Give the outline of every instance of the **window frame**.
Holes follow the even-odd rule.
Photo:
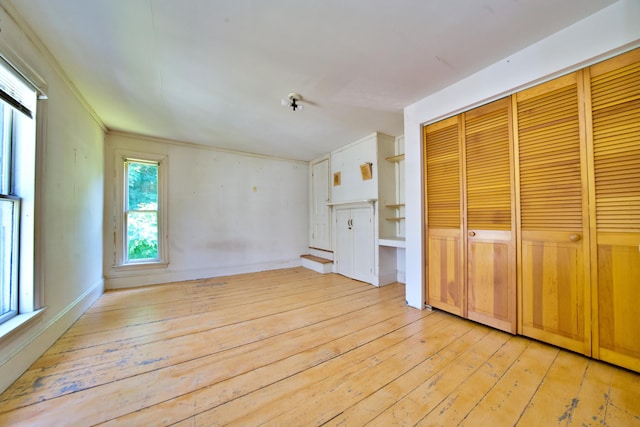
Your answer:
[[[17,239],[13,241],[12,258],[16,260],[11,273],[15,286],[15,295],[12,309],[0,317],[0,343],[40,317],[45,312],[44,299],[44,284],[42,266],[43,241],[42,198],[42,186],[38,182],[38,178],[42,174],[43,164],[46,115],[46,96],[41,88],[46,86],[35,84],[0,54],[0,62],[2,69],[3,102],[11,113],[9,132],[1,137],[10,137],[10,148],[3,153],[8,159],[9,175],[0,196],[4,202],[9,201],[13,204],[14,228],[13,232]],[[11,99],[14,93],[17,98]]]
[[[159,223],[159,188],[157,188],[156,195],[156,209],[133,209],[129,204],[131,195],[129,182],[130,176],[131,164],[146,165],[156,166],[156,185],[159,185],[159,174],[160,166],[158,162],[127,158],[124,161],[124,209],[123,207],[124,215],[124,229],[123,233],[124,245],[124,264],[138,264],[153,263],[157,262],[161,259],[159,247],[159,234],[160,230]],[[152,258],[144,258],[134,259],[130,258],[129,247],[130,242],[129,237],[129,227],[133,216],[140,213],[155,213],[156,219],[156,238],[158,245],[156,252],[156,256]]]
[[[115,150],[115,185],[114,192],[115,198],[114,227],[114,244],[115,242],[113,268],[119,270],[158,268],[163,268],[169,265],[168,255],[167,208],[167,180],[168,158],[165,154],[144,153],[126,150]],[[158,238],[158,257],[154,259],[129,260],[127,244],[127,213],[128,181],[126,164],[129,161],[158,164],[158,193],[157,216]]]

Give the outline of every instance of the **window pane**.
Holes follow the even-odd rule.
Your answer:
[[[128,260],[158,259],[158,226],[157,222],[158,216],[157,211],[130,211],[127,215],[127,242]]]
[[[128,183],[128,210],[157,210],[158,200],[158,164],[153,164],[129,161],[127,175]]]
[[[15,278],[15,271],[12,262],[13,257],[18,255],[14,253],[14,239],[16,231],[16,217],[15,212],[17,201],[5,199],[0,199],[0,279],[1,283],[0,304],[0,322],[17,313],[17,284]]]
[[[12,108],[3,102],[0,102],[0,135],[1,139],[0,144],[0,193],[4,195],[9,195],[11,190],[10,188],[11,160],[11,144],[12,122]]]

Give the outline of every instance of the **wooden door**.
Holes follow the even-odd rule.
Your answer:
[[[593,256],[592,269],[595,284],[593,306],[594,316],[594,357],[640,372],[640,306],[637,301],[640,294],[640,48],[636,50],[593,66],[586,70],[587,77],[587,88],[590,92],[591,105],[588,109],[592,135],[589,153],[593,171],[591,188],[593,200],[591,228],[595,238],[591,248]]]
[[[373,210],[372,206],[361,207],[342,208],[336,210],[336,246],[335,257],[337,273],[344,275],[351,278],[373,284],[374,272],[375,233],[373,219]]]
[[[460,129],[459,117],[454,117],[428,126],[424,127],[426,205],[427,276],[427,304],[464,317],[466,307],[463,286],[464,280],[461,218],[462,202],[460,195],[461,180]]]
[[[349,277],[353,277],[353,267],[354,263],[353,254],[353,229],[351,225],[351,213],[350,209],[336,209],[335,213],[336,221],[335,233],[336,242],[335,253],[336,273]]]
[[[511,102],[509,97],[464,113],[465,193],[467,243],[466,247],[467,283],[467,318],[513,333],[516,333],[516,285],[515,214],[513,204],[513,165],[511,113]]]
[[[514,96],[514,109],[516,116],[516,156],[518,164],[519,199],[517,217],[520,229],[519,278],[521,313],[521,333],[587,355],[591,354],[589,267],[588,258],[589,240],[586,167],[586,139],[584,127],[584,110],[581,72],[568,75],[519,93]]]
[[[374,267],[374,259],[375,239],[374,234],[373,211],[373,207],[359,207],[351,210],[351,225],[353,233],[353,273],[352,278],[369,283],[373,283]]]
[[[331,251],[331,230],[330,207],[328,206],[329,198],[329,159],[323,159],[319,161],[311,164],[311,225],[310,246],[317,249],[327,250]]]

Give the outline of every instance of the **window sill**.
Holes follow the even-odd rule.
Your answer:
[[[155,262],[151,263],[136,263],[116,265],[112,267],[113,271],[134,271],[138,270],[159,269],[164,269],[168,267],[169,263],[167,262]]]
[[[40,319],[47,308],[45,307],[30,313],[20,314],[8,320],[0,325],[0,342],[4,341],[20,331],[25,329]]]

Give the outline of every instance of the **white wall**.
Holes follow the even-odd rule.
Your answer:
[[[374,133],[338,149],[330,153],[330,165],[331,199],[333,203],[340,203],[373,199],[377,200],[379,195],[378,186],[379,181],[378,164],[378,134]],[[360,165],[372,162],[372,178],[368,180],[363,179],[361,174]],[[333,185],[333,178],[334,174],[340,172],[340,185]],[[380,134],[381,138],[385,138],[385,135]]]
[[[128,271],[124,272],[113,269],[112,239],[106,240],[105,261],[106,288],[127,287],[290,267],[302,265],[299,256],[308,252],[309,213],[308,208],[308,163],[297,161],[239,153],[172,141],[161,140],[120,133],[109,133],[107,137],[107,182],[105,195],[107,212],[112,212],[113,188],[112,177],[114,149],[123,149],[168,155],[168,191],[169,267],[136,272]],[[113,236],[113,223],[108,216],[104,234]]]
[[[423,204],[421,130],[423,124],[431,123],[515,92],[607,58],[640,45],[640,0],[621,0],[607,8],[475,74],[405,108],[406,196],[406,291],[408,304],[417,308],[423,308],[425,297],[423,284],[426,271],[424,264],[424,235],[422,209]]]
[[[47,51],[31,41],[36,39],[22,29],[0,7],[0,53],[32,77],[46,82],[47,90],[46,112],[39,110],[39,119],[46,119],[43,138],[39,142],[45,150],[37,184],[41,197],[35,213],[43,216],[36,223],[37,241],[41,243],[42,257],[38,274],[43,277],[45,310],[43,315],[35,322],[3,339],[0,343],[0,391],[4,390],[44,352],[101,294],[104,286],[102,272],[103,244],[103,197],[104,131],[100,122],[94,118],[48,55]]]

